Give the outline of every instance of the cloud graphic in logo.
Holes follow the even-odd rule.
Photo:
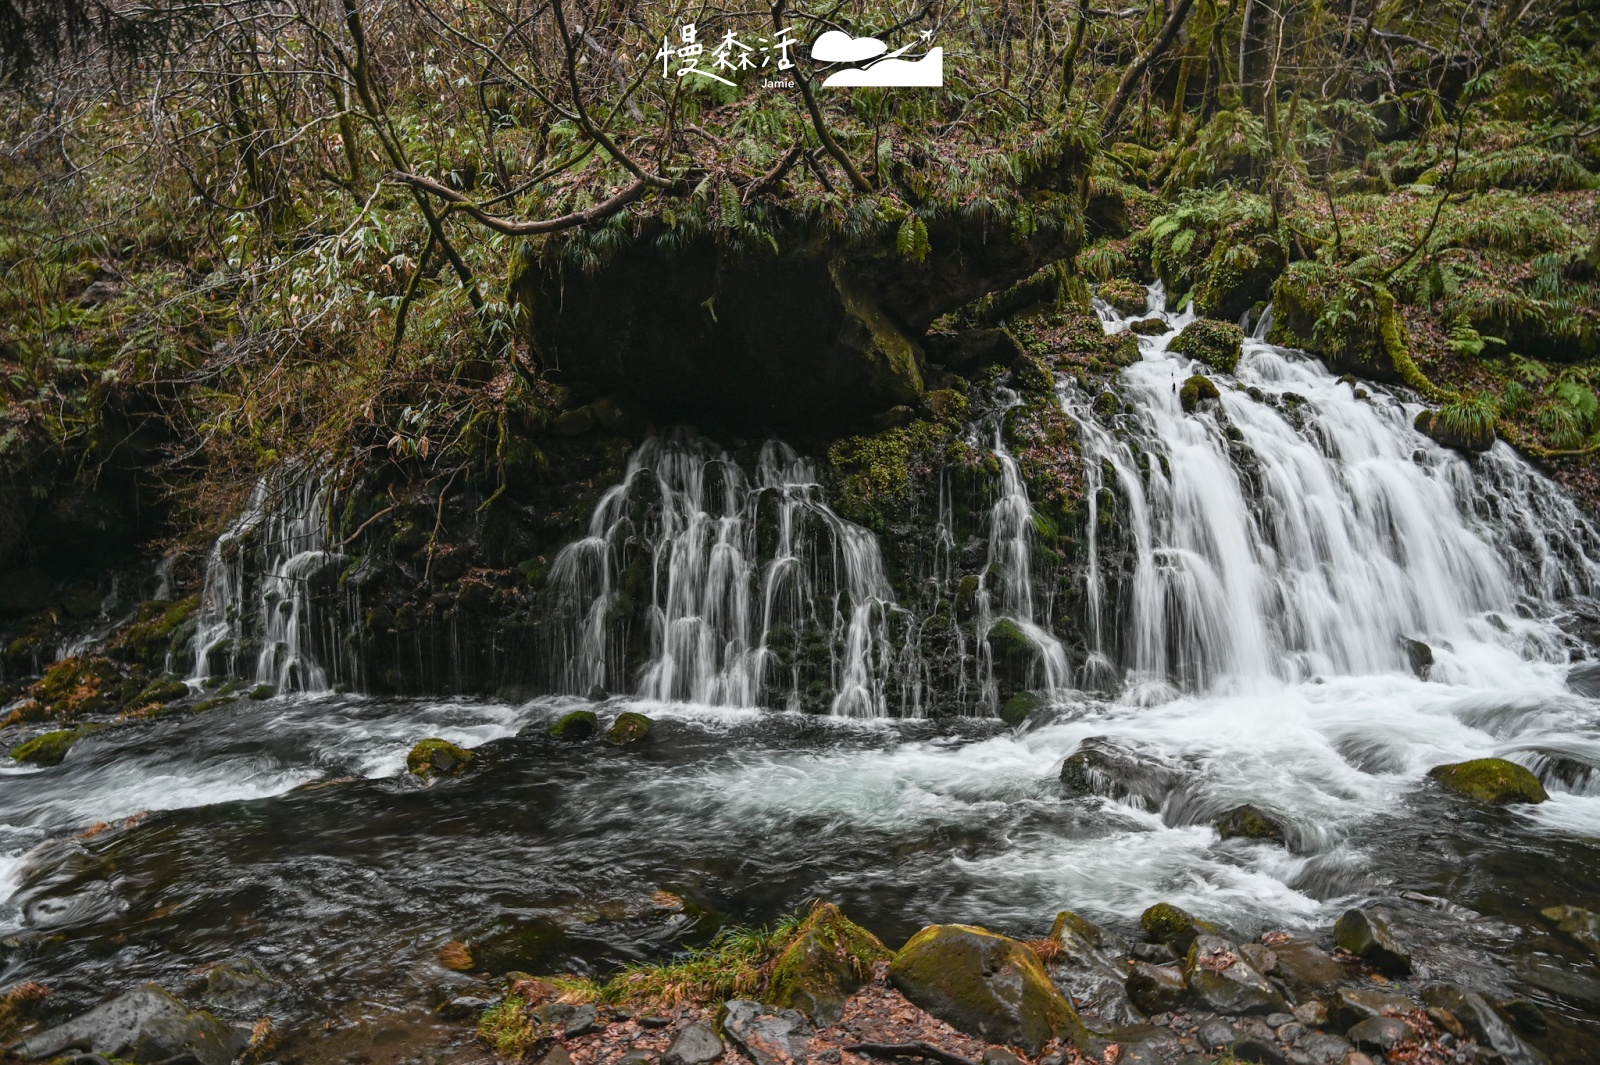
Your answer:
[[[886,58],[865,68],[851,68],[836,72],[823,81],[823,87],[941,87],[943,83],[943,49],[935,46],[922,58],[914,61],[891,57]]]
[[[811,55],[814,61],[828,63],[857,63],[874,58],[887,51],[887,45],[878,39],[869,37],[856,38],[837,30],[829,30],[821,35],[812,46]]]

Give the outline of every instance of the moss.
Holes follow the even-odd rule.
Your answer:
[[[667,1009],[687,1004],[708,1005],[734,998],[760,997],[776,959],[789,947],[801,922],[792,916],[767,929],[724,929],[707,947],[665,964],[646,964],[629,967],[607,982],[599,993],[606,1001]]]
[[[1160,901],[1144,911],[1140,919],[1141,926],[1152,941],[1166,944],[1173,947],[1180,955],[1186,953],[1199,934],[1220,934],[1220,928],[1211,922],[1198,920],[1177,906]]]
[[[1104,933],[1099,927],[1076,913],[1064,910],[1058,913],[1053,923],[1049,938],[1059,942],[1070,934],[1094,946],[1100,946],[1104,939]]]
[[[920,420],[873,434],[853,436],[835,442],[828,450],[828,462],[836,481],[835,508],[848,519],[882,532],[886,530],[892,519],[908,511],[917,495],[917,482],[954,458],[949,452],[956,442],[956,430],[965,413],[965,404],[941,396],[940,406],[951,413],[949,420]]]
[[[652,725],[651,719],[640,713],[629,711],[619,715],[605,734],[606,741],[617,746],[626,746],[640,742],[648,738]]]
[[[1029,692],[1019,691],[1011,696],[999,709],[999,716],[1005,723],[1014,727],[1019,725],[1034,711],[1042,705],[1037,696]]]
[[[1242,350],[1243,330],[1235,324],[1202,317],[1190,323],[1168,345],[1168,351],[1200,360],[1220,372],[1231,374],[1235,372]]]
[[[273,685],[261,684],[253,687],[248,693],[248,698],[255,700],[263,700],[271,698],[276,694],[276,689]]]
[[[1216,819],[1215,824],[1222,839],[1239,838],[1282,841],[1284,836],[1281,824],[1254,806],[1246,804],[1225,812]]]
[[[1179,396],[1182,409],[1186,413],[1193,413],[1203,401],[1220,399],[1220,393],[1214,383],[1206,376],[1197,374],[1189,377],[1180,388]]]
[[[183,681],[167,677],[152,682],[131,701],[131,705],[143,707],[153,703],[166,704],[185,697],[189,694],[189,688]]]
[[[850,921],[831,903],[819,901],[798,927],[793,938],[774,964],[765,1001],[804,1012],[821,1026],[837,1022],[850,995],[871,978],[872,965],[890,960],[891,953],[876,936]]]
[[[976,604],[977,596],[981,586],[981,582],[978,576],[973,574],[968,574],[961,577],[954,601],[954,610],[957,617],[962,620],[968,620],[972,617]]]
[[[549,735],[559,740],[576,742],[590,739],[599,731],[598,716],[591,710],[575,710],[564,715],[550,726],[548,731]]]
[[[438,738],[427,738],[417,743],[408,754],[406,762],[408,771],[425,779],[440,775],[457,775],[465,771],[476,758],[474,753],[446,740]]]
[[[1151,317],[1130,322],[1128,326],[1128,330],[1138,336],[1160,336],[1169,331],[1169,327],[1165,320],[1159,317]]]
[[[231,696],[224,695],[202,701],[192,707],[192,712],[196,714],[200,714],[230,703],[233,701]]]
[[[1496,804],[1541,803],[1549,797],[1537,777],[1527,768],[1501,758],[1484,758],[1433,767],[1428,775],[1452,790],[1480,801]]]
[[[187,624],[199,606],[200,597],[196,595],[172,602],[153,600],[141,605],[133,622],[116,634],[107,645],[107,654],[121,661],[159,667],[174,648],[174,637],[186,636]]]
[[[1096,295],[1124,317],[1144,313],[1148,307],[1148,292],[1144,286],[1136,282],[1118,278],[1101,283],[1098,287]]]
[[[985,637],[996,658],[1030,657],[1036,653],[1036,647],[1013,621],[1002,618],[991,625]]]
[[[19,763],[42,766],[54,766],[61,762],[72,747],[81,737],[79,731],[75,729],[50,731],[16,746],[11,752],[12,759]]]

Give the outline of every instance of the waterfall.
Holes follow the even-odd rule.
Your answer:
[[[1250,339],[1232,377],[1165,350],[1190,316],[1166,314],[1159,285],[1150,300],[1172,329],[1166,335],[1140,338],[1143,360],[1123,372],[1117,388],[1135,412],[1101,416],[1092,397],[1070,380],[1059,386],[1063,407],[1079,426],[1089,507],[1087,586],[1090,636],[1098,658],[1124,666],[1132,685],[1207,687],[1224,678],[1301,680],[1320,675],[1373,673],[1409,669],[1405,639],[1423,640],[1435,649],[1434,679],[1484,680],[1509,656],[1565,661],[1568,643],[1548,619],[1562,598],[1591,594],[1600,582],[1596,530],[1562,491],[1532,471],[1504,442],[1470,462],[1412,429],[1417,406],[1400,395],[1343,383],[1310,357]],[[1100,518],[1108,505],[1132,571],[1110,586],[1098,557],[1106,550]],[[1185,415],[1177,392],[1188,375],[1205,372],[1222,396]],[[1108,332],[1125,324],[1108,306],[1096,304]]]
[[[280,691],[327,691],[330,686],[327,672],[312,653],[312,580],[340,555],[329,544],[329,487],[323,472],[303,465],[289,465],[257,482],[243,511],[217,539],[208,553],[196,631],[192,643],[194,659],[191,681],[205,681],[212,673],[214,658],[226,661],[225,675],[242,676],[253,645],[259,641],[252,675],[257,684],[271,685]]]
[[[549,577],[568,620],[554,654],[561,687],[574,692],[630,690],[644,699],[713,705],[827,708],[838,716],[883,717],[893,708],[903,716],[920,716],[920,691],[912,681],[915,652],[897,649],[894,633],[908,619],[895,602],[873,534],[837,515],[823,500],[813,466],[780,442],[770,441],[760,449],[753,481],[733,458],[708,441],[679,432],[646,440],[630,458],[622,482],[607,491],[592,514],[588,535],[562,549]]]

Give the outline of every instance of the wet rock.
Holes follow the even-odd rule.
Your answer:
[[[1063,1038],[1083,1046],[1088,1037],[1073,1007],[1054,986],[1035,953],[1024,944],[977,927],[962,925],[933,925],[921,930],[895,955],[890,968],[890,980],[910,1001],[961,1031],[992,1043],[1012,1044],[1035,1056],[1053,1039]]]
[[[1128,324],[1128,329],[1135,334],[1141,336],[1161,336],[1170,330],[1167,324],[1161,317],[1152,317],[1133,321]]]
[[[1296,1021],[1310,1028],[1319,1028],[1329,1023],[1329,1016],[1327,1008],[1323,1003],[1315,999],[1311,999],[1295,1006],[1291,1012]]]
[[[183,681],[173,678],[160,678],[150,683],[128,704],[136,709],[155,704],[165,704],[187,697],[190,689]]]
[[[1549,1024],[1543,1013],[1535,1003],[1528,999],[1519,997],[1514,997],[1495,1001],[1494,1005],[1499,1013],[1510,1021],[1517,1029],[1526,1034],[1538,1036],[1548,1032]]]
[[[1200,1025],[1196,1032],[1196,1038],[1200,1045],[1209,1050],[1219,1050],[1233,1043],[1235,1039],[1235,1031],[1229,1023],[1219,1018],[1213,1018]]]
[[[13,748],[10,753],[12,759],[19,763],[46,767],[58,765],[80,737],[78,729],[49,731],[22,743]]]
[[[806,1045],[812,1032],[803,1015],[792,1009],[775,1010],[750,1000],[732,1000],[726,1003],[722,1027],[727,1036],[756,1065],[803,1065],[806,1061]]]
[[[272,685],[262,684],[254,686],[248,693],[248,698],[259,701],[269,699],[276,695],[277,691],[276,687]]]
[[[1178,960],[1178,955],[1169,945],[1162,943],[1139,942],[1132,945],[1130,949],[1131,956],[1142,961],[1158,965],[1170,963]]]
[[[1399,1018],[1386,1016],[1375,1016],[1366,1019],[1351,1027],[1346,1034],[1352,1043],[1362,1050],[1388,1052],[1403,1043],[1416,1041],[1417,1033],[1413,1026]]]
[[[1568,688],[1576,693],[1589,698],[1600,698],[1600,662],[1586,662],[1573,667],[1567,676],[1566,681]]]
[[[597,1007],[591,1004],[578,1005],[563,1027],[563,1036],[569,1039],[583,1037],[601,1029],[605,1026],[599,1019]]]
[[[1535,775],[1525,767],[1501,758],[1485,758],[1434,767],[1428,775],[1452,790],[1480,801],[1496,804],[1541,803],[1548,798],[1546,791]]]
[[[595,684],[590,687],[585,697],[591,703],[603,702],[608,698],[608,694],[602,685]]]
[[[1169,903],[1162,902],[1153,905],[1144,911],[1140,918],[1141,927],[1153,941],[1165,944],[1181,955],[1186,955],[1198,936],[1205,934],[1215,934],[1221,931],[1215,924],[1194,918],[1184,910]]]
[[[459,995],[451,998],[440,1004],[434,1011],[435,1015],[444,1020],[451,1021],[461,1021],[476,1017],[496,1004],[491,1000],[469,995]]]
[[[1400,635],[1398,639],[1413,673],[1421,680],[1428,680],[1435,662],[1434,655],[1431,647],[1424,642]]]
[[[409,772],[425,779],[430,779],[436,776],[453,776],[464,772],[476,758],[472,752],[446,740],[438,738],[429,738],[418,742],[407,755],[407,767]]]
[[[1365,1020],[1389,1014],[1406,1014],[1422,1009],[1421,1005],[1403,994],[1360,988],[1341,988],[1328,1006],[1327,1012],[1331,1023],[1342,1029],[1347,1029]]]
[[[193,1011],[158,985],[149,984],[116,998],[58,1026],[23,1040],[16,1050],[26,1059],[49,1058],[69,1050],[82,1050],[139,1063],[155,1063],[188,1055],[201,1065],[228,1065],[248,1043],[248,1034],[205,1011]]]
[[[1299,1049],[1316,1065],[1341,1065],[1353,1049],[1352,1044],[1341,1036],[1325,1033],[1314,1033],[1304,1038]]]
[[[768,995],[774,1005],[800,1010],[823,1028],[838,1022],[850,996],[870,978],[872,965],[893,956],[876,936],[850,921],[831,903],[821,902],[813,908],[773,967]]]
[[[1278,1025],[1271,1025],[1272,1018],[1268,1017],[1269,1026],[1274,1028],[1276,1035],[1280,1042],[1291,1045],[1307,1034],[1307,1027],[1294,1020]]]
[[[1548,1060],[1543,1053],[1522,1039],[1482,995],[1453,984],[1437,984],[1424,989],[1423,998],[1427,1005],[1448,1011],[1457,1017],[1471,1035],[1482,1045],[1489,1047],[1503,1059],[1506,1065],[1548,1065]]]
[[[1220,815],[1214,823],[1222,839],[1239,838],[1284,842],[1285,836],[1281,823],[1253,805],[1245,804],[1234,808]]]
[[[626,746],[640,742],[648,738],[652,725],[651,719],[640,713],[629,711],[619,715],[605,734],[606,742],[616,746]]]
[[[1060,779],[1066,792],[1073,796],[1099,795],[1153,811],[1159,809],[1165,800],[1184,780],[1184,772],[1155,756],[1121,745],[1105,737],[1092,737],[1084,739],[1063,764]]]
[[[1190,323],[1168,344],[1168,351],[1189,356],[1204,362],[1217,371],[1230,374],[1234,372],[1242,352],[1243,330],[1236,324],[1201,317]]]
[[[1275,1040],[1255,1034],[1249,1034],[1235,1041],[1230,1050],[1235,1060],[1259,1063],[1263,1065],[1287,1065],[1287,1059]]]
[[[586,741],[594,736],[598,731],[598,716],[591,710],[575,710],[564,715],[549,727],[548,734],[556,739],[572,742]]]
[[[1299,991],[1323,992],[1329,990],[1352,975],[1349,967],[1341,963],[1310,939],[1299,935],[1275,936],[1271,948],[1277,964],[1275,974],[1290,987]],[[1315,1025],[1322,1022],[1303,1022]]]
[[[1053,924],[1049,938],[1059,947],[1052,969],[1056,984],[1069,1000],[1081,1004],[1084,1022],[1093,1030],[1121,1028],[1138,1023],[1144,1018],[1131,1000],[1125,987],[1127,973],[1124,967],[1101,950],[1105,934],[1091,922],[1069,911],[1061,911]]]
[[[1138,961],[1130,968],[1125,985],[1127,995],[1135,1007],[1148,1014],[1168,1012],[1181,1006],[1187,996],[1188,989],[1181,969],[1177,964],[1157,965]]]
[[[721,1057],[724,1052],[724,1044],[710,1025],[703,1021],[694,1021],[687,1025],[674,1036],[662,1058],[662,1065],[707,1065]]]
[[[1237,947],[1227,940],[1215,935],[1200,935],[1190,948],[1184,969],[1184,974],[1194,999],[1206,1009],[1218,1013],[1235,1015],[1286,1012],[1289,1006],[1278,990],[1260,973],[1240,956]]]
[[[257,1014],[279,994],[280,984],[261,969],[250,958],[240,957],[227,960],[213,967],[206,973],[201,993],[203,1002],[209,1007],[240,1014]]]
[[[649,1051],[638,1049],[628,1051],[616,1060],[616,1065],[656,1065],[657,1058]]]
[[[1242,943],[1239,948],[1241,956],[1255,968],[1264,975],[1270,976],[1276,972],[1278,965],[1276,953],[1271,949],[1260,943]]]
[[[1204,401],[1220,400],[1220,393],[1214,383],[1204,375],[1197,374],[1189,377],[1180,388],[1179,395],[1182,410],[1186,413],[1194,413]]]
[[[998,712],[1001,719],[1007,724],[1014,727],[1023,723],[1027,717],[1042,705],[1040,698],[1031,692],[1019,691],[1014,694],[1000,707]]]
[[[1382,971],[1394,975],[1408,974],[1412,967],[1411,953],[1396,933],[1394,915],[1386,909],[1376,907],[1368,909],[1351,909],[1340,918],[1335,927],[1335,938],[1338,946],[1362,958]]]
[[[586,406],[560,413],[550,424],[551,431],[559,436],[570,437],[581,436],[591,431],[595,426],[596,420],[592,408]]]
[[[1596,956],[1600,958],[1600,914],[1574,906],[1556,906],[1543,909],[1542,916],[1556,923],[1559,930],[1565,933]]]

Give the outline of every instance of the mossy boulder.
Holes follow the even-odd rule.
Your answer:
[[[1169,945],[1179,954],[1185,954],[1199,935],[1221,935],[1221,928],[1213,923],[1195,918],[1181,908],[1167,902],[1159,902],[1146,909],[1140,917],[1141,926],[1151,941]]]
[[[589,710],[575,710],[564,715],[551,725],[548,730],[549,735],[556,739],[571,742],[579,742],[591,739],[599,730],[599,721],[596,714]]]
[[[871,933],[852,922],[832,903],[818,902],[773,966],[766,1002],[804,1012],[820,1027],[838,1022],[850,996],[870,978],[873,964],[891,959],[891,952]]]
[[[473,752],[441,738],[427,738],[417,743],[407,755],[408,771],[427,780],[437,776],[458,775],[466,770],[476,758]]]
[[[1479,801],[1496,804],[1542,803],[1549,797],[1537,777],[1525,767],[1501,758],[1484,758],[1433,767],[1428,775],[1450,789]]]
[[[52,665],[30,691],[31,696],[46,708],[52,716],[67,720],[89,715],[113,712],[137,696],[146,684],[142,677],[126,676],[116,663],[102,656],[68,657]]]
[[[890,969],[891,983],[915,1004],[960,1031],[992,1043],[1016,1045],[1031,1055],[1038,1055],[1050,1041],[1060,1038],[1085,1047],[1088,1036],[1073,1006],[1056,989],[1035,952],[1022,943],[971,925],[933,925],[920,930],[895,954]]]
[[[1124,279],[1115,279],[1099,284],[1096,295],[1124,317],[1145,313],[1148,306],[1148,293],[1145,286],[1133,281]]]
[[[133,622],[118,632],[107,644],[107,654],[122,662],[143,664],[152,668],[159,668],[175,645],[185,643],[194,630],[193,619],[201,598],[197,595],[176,601],[154,600],[141,604]]]
[[[1480,410],[1481,404],[1469,403],[1451,403],[1439,410],[1422,410],[1412,422],[1415,429],[1444,447],[1469,455],[1489,451],[1496,441],[1495,415],[1492,409]]]
[[[1006,700],[999,708],[999,716],[1005,723],[1014,727],[1021,724],[1029,715],[1043,705],[1038,696],[1031,692],[1019,691]]]
[[[1220,399],[1220,393],[1214,383],[1206,376],[1197,374],[1189,377],[1180,388],[1179,395],[1182,410],[1186,413],[1194,413],[1204,401]]]
[[[998,658],[1032,657],[1037,649],[1014,621],[1003,618],[993,623],[986,634],[986,639],[994,656]]]
[[[80,737],[77,729],[67,729],[47,732],[16,746],[11,752],[12,759],[18,763],[41,766],[57,766]]]
[[[189,687],[181,680],[168,676],[153,681],[135,696],[130,705],[137,707],[144,707],[153,704],[166,704],[186,697],[189,693]]]
[[[1156,316],[1130,322],[1128,328],[1131,332],[1139,336],[1161,336],[1169,331],[1169,327],[1164,319]]]
[[[1236,324],[1201,317],[1190,323],[1168,345],[1168,351],[1203,361],[1217,371],[1230,374],[1234,373],[1242,353],[1243,330]]]
[[[617,746],[625,746],[641,742],[649,736],[652,725],[651,719],[640,713],[629,711],[619,715],[605,734],[606,741]]]
[[[1239,838],[1283,842],[1285,838],[1284,830],[1280,822],[1251,804],[1245,804],[1222,813],[1215,821],[1215,825],[1222,839]]]

